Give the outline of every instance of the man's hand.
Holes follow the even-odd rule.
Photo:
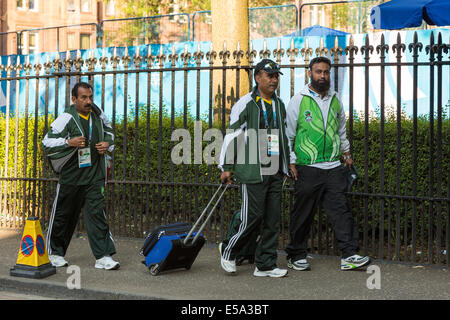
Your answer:
[[[105,141],[103,141],[96,144],[95,147],[100,155],[102,155],[106,153],[109,147],[109,142]]]
[[[353,161],[349,152],[348,152],[344,154],[344,165],[348,167],[349,168],[351,168],[353,165]]]
[[[85,147],[85,142],[86,138],[82,136],[78,136],[80,137],[77,137],[67,140],[67,143],[70,147],[83,148]]]
[[[231,175],[230,171],[226,171],[222,172],[220,179],[222,183],[227,184],[231,184]]]
[[[294,180],[297,180],[298,176],[297,170],[296,169],[295,164],[290,164],[290,169],[292,173]]]

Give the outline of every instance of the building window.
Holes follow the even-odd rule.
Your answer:
[[[73,50],[77,49],[76,45],[76,41],[75,34],[73,33],[68,33],[67,38],[67,49],[69,50]]]
[[[17,0],[17,8],[19,9],[26,10],[26,0]]]
[[[71,12],[75,12],[76,11],[75,0],[68,0],[67,5],[67,11]]]
[[[114,0],[110,0],[106,5],[105,12],[105,14],[109,16],[113,16],[115,13],[115,2]]]
[[[90,49],[90,34],[80,34],[80,49]]]
[[[33,54],[38,53],[38,34],[36,33],[29,33],[29,37],[28,52],[29,54]]]
[[[38,11],[38,0],[28,0],[29,2],[29,9],[32,11]]]
[[[91,12],[91,0],[81,0],[81,12]]]

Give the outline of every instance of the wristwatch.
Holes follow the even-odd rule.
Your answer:
[[[351,159],[351,155],[344,155],[344,160]]]

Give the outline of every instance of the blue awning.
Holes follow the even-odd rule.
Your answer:
[[[450,26],[450,0],[391,0],[391,1],[384,3],[373,8],[371,12],[371,21],[375,29],[388,29],[390,30],[408,28],[418,27],[422,25],[423,19],[428,25],[445,26]]]

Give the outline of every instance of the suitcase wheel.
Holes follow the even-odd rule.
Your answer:
[[[150,267],[150,271],[151,275],[156,276],[159,272],[160,271],[159,264],[155,264]]]

